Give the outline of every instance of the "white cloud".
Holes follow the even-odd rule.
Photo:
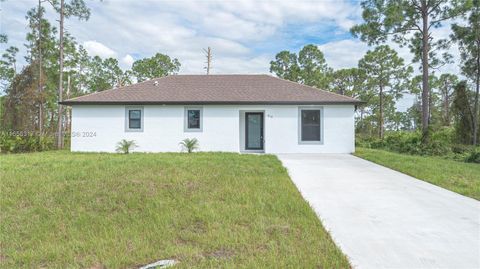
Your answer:
[[[79,38],[84,38],[100,40],[108,46],[115,44],[115,49],[120,55],[133,54],[136,58],[149,57],[158,52],[167,54],[172,57],[179,59],[182,65],[179,73],[203,73],[205,62],[203,48],[212,47],[213,55],[214,73],[268,73],[269,62],[275,53],[283,49],[292,49],[291,38],[283,36],[284,30],[291,24],[305,24],[311,27],[321,27],[323,22],[333,25],[338,24],[341,32],[351,26],[357,11],[355,5],[344,1],[301,1],[294,3],[286,1],[266,1],[244,0],[242,1],[169,1],[161,2],[162,8],[154,8],[157,2],[153,1],[130,2],[126,1],[105,1],[101,3],[91,3],[94,8],[90,21],[72,25],[72,31],[77,31]],[[271,51],[255,51],[258,46],[265,46]]]
[[[86,50],[90,56],[98,56],[102,58],[108,58],[113,57],[114,59],[117,55],[117,53],[113,50],[101,43],[96,41],[91,40],[83,42],[83,45]]]
[[[203,29],[209,32],[210,34],[221,37],[227,37],[233,40],[244,41],[250,41],[261,40],[268,36],[272,36],[275,31],[275,27],[273,25],[257,23],[257,22],[247,20],[229,12],[220,12],[207,17],[202,20]]]
[[[214,73],[268,73],[269,62],[279,50],[295,50],[307,43],[323,43],[320,47],[325,54],[328,64],[335,68],[353,67],[368,49],[366,44],[358,40],[347,38],[337,41],[328,41],[346,34],[352,25],[361,21],[361,8],[358,1],[312,1],[244,0],[226,1],[220,0],[198,1],[155,1],[151,0],[139,1],[105,0],[87,2],[93,13],[88,21],[79,21],[73,18],[66,20],[66,29],[86,48],[90,55],[117,58],[123,68],[128,68],[134,58],[150,57],[158,52],[166,54],[174,58],[178,58],[182,65],[179,73],[203,73],[205,64],[203,48],[212,47],[213,55]],[[24,15],[33,5],[27,1],[7,1],[2,4],[2,12],[10,16],[0,16],[1,27],[5,30],[15,45],[22,49],[27,25]],[[58,25],[56,13],[46,6],[48,19],[56,26]],[[411,61],[411,55],[407,48],[396,48],[401,56],[406,58],[406,62]],[[448,27],[437,29],[443,37],[448,36]],[[456,64],[446,66],[442,71],[458,69]]]
[[[358,40],[347,39],[326,43],[318,46],[320,50],[324,53],[327,64],[335,69],[356,67],[358,62],[364,55],[368,50],[368,46],[364,43]]]
[[[121,62],[122,66],[123,65],[127,68],[131,68],[131,67],[135,60],[130,54],[125,55],[122,59]]]
[[[272,59],[266,55],[260,55],[260,56],[248,58],[228,57],[224,57],[213,63],[213,73],[223,73],[227,74],[238,73],[247,73],[252,74],[267,73],[269,66],[269,61]]]
[[[237,14],[247,20],[255,22],[260,26],[267,24],[279,27],[292,22],[298,23],[305,22],[313,22],[330,21],[343,22],[339,25],[347,27],[348,23],[356,13],[355,5],[346,1],[265,1],[246,0],[242,1],[222,1],[218,6],[223,10],[230,13]]]

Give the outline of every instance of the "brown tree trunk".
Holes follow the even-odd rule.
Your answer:
[[[384,136],[384,131],[383,124],[384,126],[383,113],[383,87],[384,86],[380,85],[379,94],[379,138],[383,140]]]
[[[429,47],[428,24],[428,12],[426,0],[422,0],[422,17],[423,21],[422,44],[422,140],[423,144],[428,143],[429,139],[429,66],[428,59]]]
[[[59,82],[58,97],[58,101],[61,102],[63,93],[63,49],[64,27],[64,0],[61,0],[60,15],[60,27],[59,31],[60,35],[60,42],[59,46],[60,51],[59,60]],[[57,125],[58,123],[57,130],[57,148],[59,149],[63,148],[63,106],[58,102],[58,115]]]

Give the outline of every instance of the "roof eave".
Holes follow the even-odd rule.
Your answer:
[[[340,105],[344,104],[351,105],[362,105],[367,102],[357,100],[347,101],[281,101],[71,101],[65,100],[67,101],[59,102],[59,104],[71,106],[74,105]]]

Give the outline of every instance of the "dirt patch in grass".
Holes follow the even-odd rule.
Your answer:
[[[221,248],[212,252],[206,253],[203,255],[210,258],[221,259],[228,259],[234,256],[234,251],[226,249]]]

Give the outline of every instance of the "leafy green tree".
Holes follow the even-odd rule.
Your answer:
[[[36,107],[37,89],[37,83],[35,73],[35,65],[27,65],[19,74],[15,76],[12,82],[7,89],[4,104],[4,112],[2,116],[2,128],[6,129],[24,131],[30,131],[35,130],[35,123],[37,119]]]
[[[369,128],[374,126],[372,124],[363,122],[373,118],[368,116],[373,112],[373,108],[372,104],[376,104],[378,100],[372,91],[369,91],[366,84],[366,75],[363,69],[356,68],[349,68],[345,69],[340,69],[333,72],[330,79],[329,90],[336,93],[356,98],[367,103],[365,105],[361,105],[356,108],[356,119],[357,133],[361,132],[364,136],[373,133]]]
[[[412,105],[412,106],[407,109],[407,114],[412,123],[412,129],[415,130],[419,129],[419,128],[421,125],[422,113],[422,109],[421,102],[419,98],[416,99]]]
[[[421,62],[422,78],[422,123],[423,143],[428,142],[429,134],[429,67],[439,62],[436,56],[439,50],[445,48],[448,43],[444,40],[435,40],[430,29],[440,27],[443,22],[463,14],[469,5],[469,0],[455,0],[451,1],[443,0],[365,0],[360,3],[363,9],[362,16],[365,22],[359,25],[354,26],[351,31],[354,36],[358,36],[369,44],[376,44],[387,41],[390,38],[401,45],[408,45],[414,55],[414,60]]]
[[[468,25],[462,26],[458,24],[452,24],[452,31],[453,29],[452,39],[458,43],[461,52],[462,68],[463,74],[473,82],[475,86],[475,90],[474,101],[472,110],[473,116],[472,144],[477,146],[477,141],[479,125],[479,103],[480,81],[480,0],[473,0],[473,6],[470,12],[468,20]]]
[[[17,72],[16,63],[16,55],[19,51],[17,47],[11,46],[1,55],[0,64],[0,79],[2,82],[2,86],[1,91],[5,91],[7,86],[12,83],[13,80]]]
[[[434,73],[429,76],[429,114],[428,120],[430,129],[435,130],[444,125],[442,114],[442,109],[441,84],[438,77]],[[421,105],[416,108],[419,108],[419,114],[415,114],[420,116],[418,123],[421,125],[422,101],[422,91],[423,79],[421,75],[413,77],[409,84],[409,92],[417,96],[416,103]]]
[[[300,82],[306,85],[313,86],[322,89],[327,89],[328,85],[330,81],[332,70],[328,66],[324,57],[324,54],[319,50],[317,46],[310,44],[305,46],[299,51],[298,58],[298,65],[300,69],[299,75],[300,79]]]
[[[363,92],[364,92],[366,77],[364,70],[357,68],[349,68],[345,69],[340,69],[333,72],[330,81],[330,85],[329,87],[332,91],[342,95],[346,95],[352,97],[360,97]]]
[[[369,138],[369,137],[378,136],[378,130],[377,125],[378,119],[374,113],[374,112],[373,108],[370,113],[366,113],[358,118],[356,118],[356,134],[357,134],[362,137]],[[371,109],[372,107],[373,106],[368,107]]]
[[[297,59],[297,55],[288,51],[280,51],[275,57],[275,61],[270,61],[270,72],[275,74],[279,77],[290,81],[299,82],[300,78],[300,69],[298,65]]]
[[[397,52],[386,45],[383,45],[376,48],[372,51],[368,51],[364,57],[359,62],[358,67],[366,74],[366,85],[369,91],[378,96],[378,134],[379,138],[383,139],[384,133],[384,113],[385,109],[394,109],[394,101],[398,100],[407,89],[407,80],[413,71],[411,67],[405,67],[403,59],[398,56]]]
[[[442,114],[442,104],[441,89],[441,85],[438,77],[433,73],[429,77],[429,87],[430,91],[429,98],[429,124],[431,130],[437,130],[444,125]]]
[[[78,48],[77,55],[77,62],[76,70],[77,68],[76,78],[77,82],[78,80],[77,87],[78,89],[77,94],[80,95],[80,94],[88,92],[86,88],[86,83],[85,83],[89,78],[88,74],[88,70],[90,62],[90,57],[84,47],[80,45]]]
[[[159,53],[150,58],[146,58],[139,60],[135,61],[132,66],[132,73],[136,78],[138,83],[146,80],[155,78],[162,77],[172,74],[176,74],[178,72],[181,65],[179,61],[176,58],[172,59],[167,55]]]
[[[316,87],[322,89],[328,89],[328,87],[331,82],[332,69],[328,67],[323,54],[315,45],[310,44],[305,46],[299,51],[298,56],[294,53],[287,51],[280,51],[275,57],[275,61],[270,61],[270,72],[275,73],[278,77],[292,81],[298,82],[307,85]]]
[[[470,97],[468,93],[466,81],[462,81],[456,85],[455,88],[454,98],[452,106],[452,112],[454,113],[455,123],[455,129],[457,141],[464,144],[469,144],[473,141],[472,132],[474,124],[473,123],[473,112],[470,105]]]
[[[19,50],[17,47],[11,46],[10,47],[6,49],[6,51],[2,56],[3,60],[4,58],[5,63],[11,65],[11,69],[13,70],[13,75],[17,73],[16,60],[16,56],[19,51]]]
[[[15,55],[10,54],[13,52],[16,54],[17,50],[13,49],[10,49],[10,53],[5,52],[0,60],[0,81],[1,83],[0,94],[8,93],[8,89],[12,83],[14,78],[16,74],[15,68],[15,64],[16,60]],[[5,110],[5,106],[6,100],[5,96],[0,96],[0,119],[2,120],[2,124],[0,125],[0,129],[7,129],[7,127],[4,118],[6,113]],[[0,44],[5,44],[9,41],[7,35],[1,34],[0,37]]]
[[[55,36],[57,32],[44,17],[45,9],[41,6],[42,1],[39,1],[38,7],[28,11],[26,17],[30,31],[27,34],[26,39],[27,43],[25,45],[28,52],[25,58],[29,64],[34,62],[37,64],[35,73],[36,77],[39,98],[37,98],[38,104],[38,128],[39,132],[44,132],[45,118],[46,111],[45,107],[48,94],[47,91],[52,90],[52,89],[58,81],[58,55]],[[56,107],[56,104],[50,104],[50,106]],[[47,76],[42,78],[42,74]]]
[[[442,109],[442,117],[444,126],[450,126],[452,120],[450,111],[452,96],[453,98],[454,87],[458,82],[458,76],[451,74],[442,74],[439,78],[439,87],[441,95]]]
[[[84,82],[88,80],[88,77],[83,77],[83,81],[79,79],[80,74],[80,70],[79,66],[81,65],[80,61],[82,61],[82,51],[83,47],[78,44],[73,36],[72,36],[67,32],[65,32],[64,43],[64,76],[67,78],[64,82],[64,88],[67,88],[67,92],[63,94],[62,99],[70,98],[78,95],[82,93],[80,87]],[[87,62],[89,62],[90,58],[87,53]]]
[[[413,126],[412,121],[408,113],[409,112],[403,112],[395,111],[390,115],[389,120],[386,125],[387,125],[387,129],[397,131],[399,131],[404,130],[402,131],[412,130]]]
[[[101,91],[114,88],[129,83],[129,78],[125,78],[125,74],[119,66],[118,61],[113,58],[108,58],[103,60],[98,56],[94,56],[91,60],[88,66],[87,85],[88,92],[94,92]]]

